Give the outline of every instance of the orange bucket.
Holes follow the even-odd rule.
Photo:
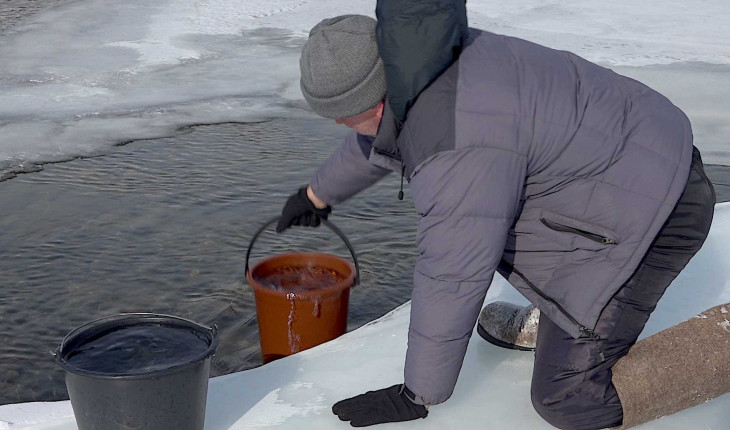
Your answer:
[[[265,363],[299,352],[336,338],[346,332],[350,288],[359,282],[359,268],[355,252],[344,234],[331,223],[323,219],[322,223],[334,231],[346,244],[353,258],[354,265],[346,260],[330,254],[310,252],[275,255],[261,260],[249,269],[250,252],[257,237],[269,226],[278,221],[278,216],[264,224],[254,236],[249,246],[246,258],[246,276],[249,284],[254,290],[262,356]]]

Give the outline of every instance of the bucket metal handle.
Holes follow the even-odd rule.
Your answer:
[[[343,232],[331,222],[321,217],[320,222],[331,229],[345,244],[351,254],[355,267],[356,272],[355,281],[355,285],[360,285],[360,272],[358,260],[355,252],[351,244]],[[255,241],[264,230],[273,224],[278,222],[281,216],[277,216],[264,223],[254,235],[250,243],[246,254],[245,267],[245,274],[248,275],[249,271],[249,257]]]

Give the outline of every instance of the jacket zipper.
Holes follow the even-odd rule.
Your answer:
[[[401,163],[401,172],[400,185],[400,189],[398,195],[398,200],[403,200],[404,197],[403,186],[405,171],[405,166],[402,160]]]
[[[402,201],[404,197],[403,185],[405,173],[405,165],[402,157],[398,157],[394,154],[373,147],[373,150],[376,154],[387,157],[400,162],[401,166],[401,170],[400,189],[397,198]]]
[[[583,230],[573,227],[568,226],[548,220],[545,218],[540,218],[541,222],[550,229],[563,232],[567,232],[574,233],[587,238],[593,241],[607,245],[616,245],[617,243],[614,239],[609,237]]]
[[[552,304],[572,323],[578,328],[580,332],[589,337],[596,342],[601,338],[592,330],[581,324],[558,303],[553,299],[540,290],[531,282],[518,270],[502,258],[501,263],[515,273],[537,294],[546,301]]]

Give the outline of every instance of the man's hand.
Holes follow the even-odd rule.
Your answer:
[[[363,427],[383,423],[407,421],[426,417],[428,412],[425,406],[414,403],[409,397],[415,397],[404,385],[400,384],[379,390],[367,392],[358,396],[338,402],[332,407],[332,411],[343,421],[349,421],[353,427]]]
[[[282,211],[282,214],[278,224],[276,230],[279,233],[293,225],[310,226],[315,227],[320,225],[320,218],[326,219],[328,215],[331,211],[331,207],[327,206],[320,208],[316,207],[312,201],[308,196],[308,187],[301,187],[296,194],[289,197]]]

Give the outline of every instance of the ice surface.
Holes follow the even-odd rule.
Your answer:
[[[239,0],[83,0],[62,5],[32,16],[0,38],[0,179],[10,171],[33,169],[33,163],[68,159],[78,156],[103,153],[113,144],[130,140],[170,135],[183,125],[232,121],[253,121],[263,118],[308,114],[298,87],[298,54],[309,29],[322,18],[347,13],[374,15],[375,0],[279,0],[269,1]],[[730,67],[730,26],[726,26],[730,3],[725,1],[689,0],[678,2],[620,0],[609,2],[594,0],[570,1],[518,0],[507,2],[476,0],[467,3],[471,25],[532,40],[555,48],[571,50],[591,60],[612,66],[638,66],[692,62]],[[679,106],[713,119],[707,125],[700,120],[698,132],[714,136],[714,142],[730,142],[725,118],[730,98],[730,81],[721,79],[704,98]],[[730,163],[730,150],[715,144],[711,162]],[[682,91],[691,93],[703,84],[697,82]]]
[[[402,382],[410,307],[405,304],[387,315],[335,340],[255,369],[210,379],[205,430],[283,429],[345,429],[350,427],[330,412],[331,405],[337,401],[369,390],[382,388]],[[454,395],[444,404],[433,406],[427,420],[387,425],[388,429],[503,429],[552,430],[532,409],[529,391],[534,354],[498,348],[473,335]],[[712,230],[704,246],[670,287],[650,319],[642,338],[690,318],[709,308],[730,300],[730,267],[726,264],[730,250],[730,203],[717,204]],[[0,406],[0,429],[77,430],[69,401],[48,403],[31,403]],[[730,393],[703,404],[637,427],[642,430],[685,430],[689,429],[726,430],[730,417]],[[525,303],[524,299],[502,278],[495,277],[486,301],[504,300]]]
[[[673,63],[679,61],[693,61],[717,64],[730,64],[730,29],[726,24],[730,11],[730,4],[722,1],[693,0],[678,2],[619,0],[607,2],[594,1],[536,0],[518,0],[507,2],[481,1],[467,2],[470,25],[480,28],[492,28],[497,32],[523,37],[555,48],[573,51],[594,61],[609,65],[625,65],[636,66]]]

